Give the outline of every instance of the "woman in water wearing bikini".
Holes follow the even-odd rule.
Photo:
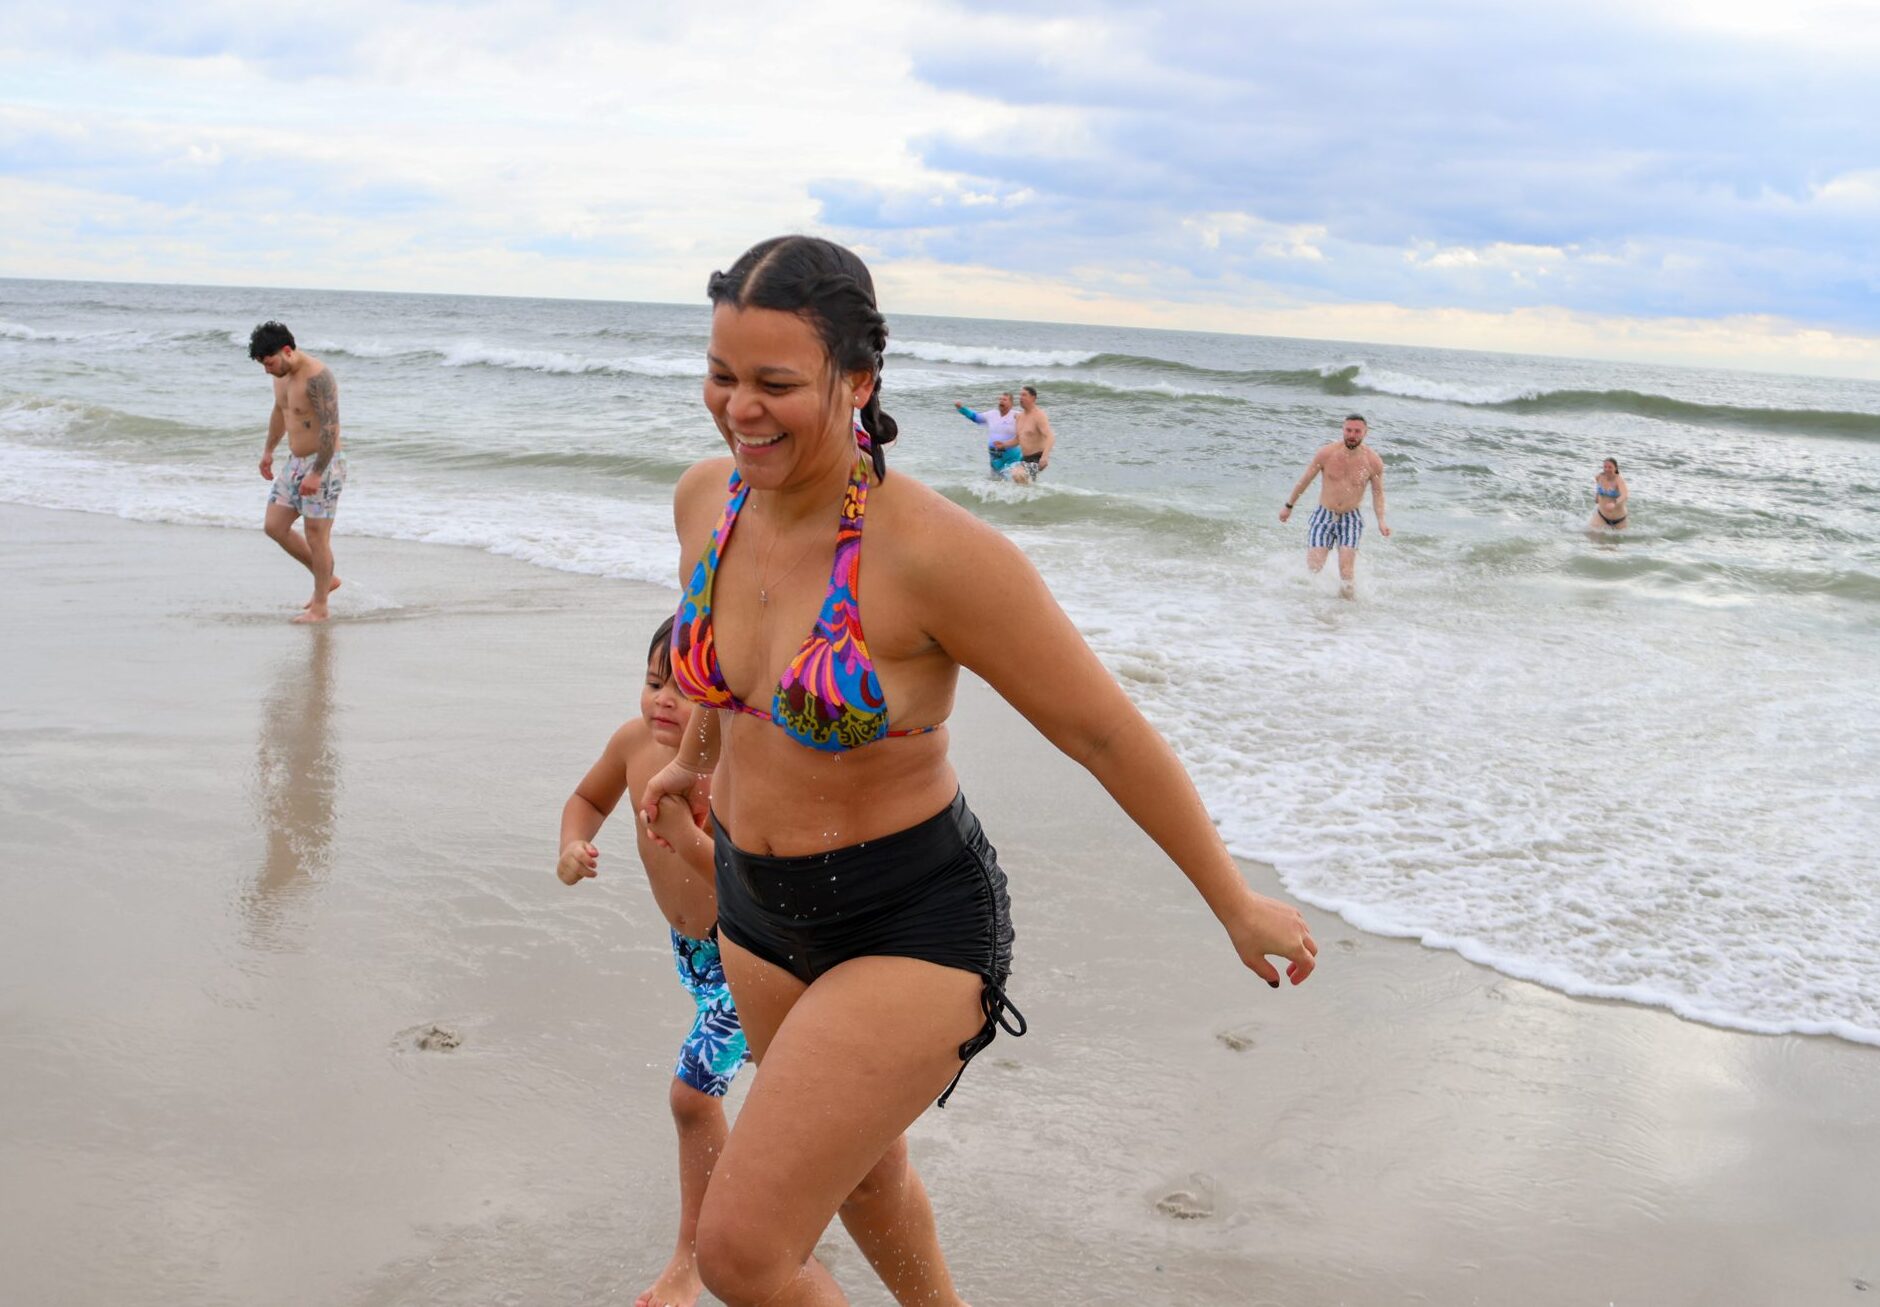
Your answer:
[[[1625,530],[1627,525],[1629,491],[1615,459],[1607,458],[1595,480],[1596,500],[1594,518],[1588,523],[1589,529]]]
[[[866,266],[850,251],[821,239],[793,235],[760,243],[708,283],[713,312],[703,399],[730,454],[694,465],[679,481],[674,503],[684,591],[673,633],[674,678],[695,706],[680,753],[642,795],[642,821],[664,795],[688,796],[710,771],[722,961],[759,1071],[712,1174],[699,1219],[696,1254],[704,1284],[726,1304],[833,1304],[847,1301],[812,1249],[837,1214],[899,1303],[960,1304],[903,1133],[1000,1030],[1022,1035],[1025,1021],[1005,995],[1013,944],[1005,875],[948,762],[946,724],[962,666],[975,671],[1062,751],[1083,764],[1194,884],[1246,966],[1274,987],[1308,978],[1318,949],[1298,911],[1250,890],[1177,758],[1087,646],[1023,553],[997,530],[901,471],[890,476],[883,453],[898,431],[880,398],[887,331]]]

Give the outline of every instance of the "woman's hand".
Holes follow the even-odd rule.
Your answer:
[[[654,843],[670,852],[675,848],[658,830],[662,798],[679,799],[699,824],[710,812],[710,794],[709,775],[694,771],[675,760],[650,777],[639,802],[640,817]]]
[[[1243,963],[1276,989],[1280,984],[1278,969],[1268,960],[1269,955],[1285,957],[1289,962],[1286,974],[1294,986],[1301,983],[1314,971],[1317,946],[1300,912],[1288,904],[1249,891],[1242,905],[1221,919]]]
[[[701,839],[702,832],[689,806],[684,800],[668,795],[661,798],[656,816],[648,824],[648,835],[665,848],[677,850],[682,843],[687,843]]]

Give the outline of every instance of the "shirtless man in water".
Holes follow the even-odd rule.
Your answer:
[[[1353,592],[1357,553],[1364,526],[1361,507],[1366,482],[1370,483],[1380,534],[1388,539],[1392,532],[1385,519],[1384,469],[1381,458],[1364,444],[1369,426],[1362,416],[1354,414],[1344,419],[1342,440],[1318,449],[1278,516],[1282,523],[1288,521],[1295,505],[1317,475],[1324,474],[1319,505],[1310,519],[1306,562],[1311,573],[1320,572],[1334,543],[1338,547],[1341,589],[1348,598]]]
[[[270,320],[252,331],[248,353],[273,377],[274,405],[259,470],[262,477],[273,482],[266,510],[265,533],[313,574],[313,595],[294,621],[299,624],[328,620],[328,594],[341,585],[334,572],[330,535],[347,468],[341,449],[336,381],[330,369],[318,359],[297,350],[292,333],[282,324]],[[285,435],[291,453],[276,476],[273,455]],[[296,517],[304,518],[304,538],[292,530]]]
[[[1030,484],[1048,467],[1056,436],[1045,411],[1037,404],[1037,388],[1027,385],[1021,388],[1015,435],[1011,439],[992,445],[992,449],[1020,448],[1023,460],[1011,468],[1011,479],[1018,484]]]

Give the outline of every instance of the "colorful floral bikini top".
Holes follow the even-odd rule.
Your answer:
[[[673,674],[682,693],[690,700],[713,708],[733,710],[772,721],[799,743],[826,752],[842,752],[885,738],[927,734],[939,725],[890,730],[882,690],[862,633],[856,589],[870,465],[868,437],[858,426],[856,435],[862,451],[846,488],[839,516],[837,544],[829,587],[812,633],[797,652],[775,688],[769,712],[735,699],[724,679],[716,653],[712,619],[713,588],[720,560],[750,489],[734,469],[729,480],[727,504],[709,546],[694,568],[675,619],[671,645]]]

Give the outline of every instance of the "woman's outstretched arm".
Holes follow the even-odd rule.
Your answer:
[[[924,517],[922,549],[900,553],[914,569],[930,636],[956,661],[982,677],[1061,751],[1085,767],[1127,814],[1182,870],[1228,932],[1244,963],[1277,988],[1280,974],[1267,957],[1285,957],[1294,985],[1313,971],[1317,946],[1296,908],[1253,892],[1227,850],[1181,762],[1090,649],[1024,554],[1001,533],[949,503]]]

